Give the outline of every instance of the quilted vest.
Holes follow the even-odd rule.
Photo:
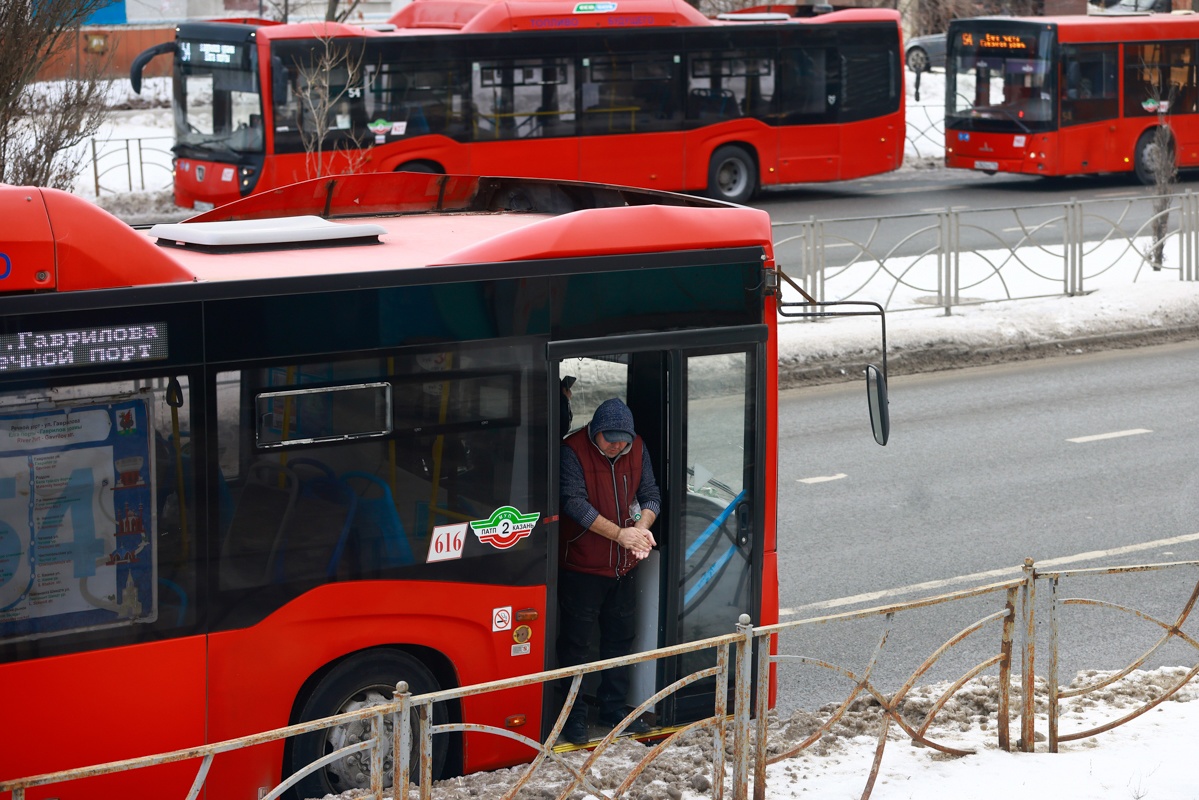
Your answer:
[[[622,527],[632,525],[629,509],[636,501],[636,494],[641,482],[643,441],[636,435],[628,451],[610,462],[589,438],[589,427],[585,426],[563,440],[563,444],[570,447],[578,458],[584,473],[589,502],[604,517]],[[638,564],[631,551],[612,540],[584,528],[572,518],[563,513],[560,523],[560,567],[573,571],[610,577],[624,576]]]

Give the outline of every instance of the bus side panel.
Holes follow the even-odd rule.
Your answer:
[[[639,134],[583,137],[579,139],[580,151],[580,180],[638,186],[675,192],[683,187],[684,135],[681,131]]]
[[[684,140],[685,158],[684,191],[702,190],[707,187],[711,158],[716,149],[725,144],[736,144],[748,150],[757,161],[760,174],[768,174],[776,159],[779,147],[779,131],[758,121],[741,119],[737,121],[713,125],[686,132]],[[768,182],[760,179],[761,183]]]
[[[842,144],[840,169],[837,180],[849,180],[896,170],[902,165],[906,135],[904,114],[902,110],[894,114],[874,119],[839,125]]]
[[[579,180],[579,139],[575,137],[557,138],[533,138],[521,140],[475,141],[469,145],[470,162],[468,170],[470,174],[503,176],[514,175],[533,178]]]
[[[834,124],[817,124],[805,126],[784,126],[780,128],[777,182],[781,184],[835,180],[840,177],[842,126]]]
[[[76,768],[196,746],[204,743],[204,706],[206,695],[203,636],[11,663],[0,667],[0,706],[3,710],[3,745],[0,749],[0,778],[8,779]],[[199,762],[190,761],[29,790],[25,797],[91,800],[125,800],[135,797],[185,797]],[[30,730],[57,730],[52,741],[26,734]],[[54,687],[55,695],[33,690],[37,686]],[[163,725],[162,710],[170,708],[170,723]]]
[[[210,637],[209,670],[213,691],[209,707],[209,739],[214,742],[288,725],[303,683],[327,666],[352,653],[380,646],[432,648],[451,661],[459,686],[541,671],[546,660],[545,587],[513,587],[404,581],[390,582],[367,581],[326,585],[310,591],[251,628],[214,634]],[[225,754],[216,760],[208,785],[212,798],[255,798],[254,788],[275,786],[280,779],[283,743]],[[541,690],[538,685],[501,694],[488,694],[463,705],[468,721],[504,728],[506,718],[520,713],[535,727],[520,731],[536,739],[541,715]],[[473,734],[466,742],[464,763],[468,772],[529,760],[532,751],[508,739]],[[494,632],[493,617],[502,608],[536,610],[537,621],[513,624]],[[533,629],[527,653],[515,646],[512,627],[525,623]]]
[[[375,146],[366,152],[363,167],[360,171],[373,171],[392,172],[397,170],[407,163],[414,161],[428,162],[440,166],[446,174],[465,174],[469,172],[470,155],[468,146],[441,135],[428,135]]]

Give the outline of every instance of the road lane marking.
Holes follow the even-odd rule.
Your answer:
[[[815,484],[838,480],[848,476],[844,473],[840,473],[830,476],[820,476],[801,479],[797,479],[797,482],[808,484]]]
[[[797,615],[810,611],[820,611],[855,605],[913,593],[940,590],[960,583],[977,583],[988,580],[1005,578],[1022,574],[1022,565],[931,581],[851,596],[826,600],[794,607],[780,608],[779,613],[780,618]],[[1077,563],[1195,541],[1199,540],[1199,533],[1185,535],[1104,550],[1092,551],[1036,562],[1036,568],[1046,570]]]
[[[1084,443],[1136,435],[1151,433],[1152,430],[1139,428],[1100,434],[1079,437],[1067,439],[1067,441],[1074,443]]]

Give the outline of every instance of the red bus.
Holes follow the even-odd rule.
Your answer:
[[[1195,74],[1199,56],[1199,18],[1192,15],[1146,14],[1011,18],[997,17],[954,20],[949,26],[946,77],[946,165],[955,168],[1052,176],[1132,172],[1143,182],[1153,184],[1158,156],[1173,157],[1178,167],[1199,167],[1199,80]]]
[[[579,3],[572,0],[415,0],[395,15],[391,31],[327,23],[189,22],[179,24],[176,41],[145,51],[130,71],[135,90],[147,61],[166,52],[174,57],[175,203],[204,210],[242,197],[320,175],[368,171],[489,174],[594,181],[671,191],[703,192],[720,199],[745,203],[761,186],[852,179],[900,168],[904,148],[903,56],[897,12],[860,8],[800,19],[784,13],[731,14],[728,19],[707,19],[682,0],[627,0]]]
[[[540,671],[553,666],[557,567],[559,385],[572,375],[576,424],[611,396],[631,406],[663,490],[657,550],[638,570],[640,650],[728,633],[741,612],[766,625],[776,621],[777,289],[768,216],[762,211],[682,195],[528,179],[373,173],[310,181],[238,201],[185,222],[136,231],[84,201],[54,190],[0,187],[0,206],[14,233],[0,251],[0,542],[0,708],[5,709],[0,781],[221,741],[384,701],[401,678],[418,693]],[[218,756],[206,783],[209,798],[252,798],[356,734],[339,729]],[[195,775],[194,761],[28,791],[28,798],[184,797]],[[439,720],[465,720],[539,736],[558,709],[534,686],[439,709]],[[528,760],[529,751],[511,740],[474,733],[436,739],[437,772],[474,771]],[[369,763],[335,761],[297,788],[299,798],[369,786]],[[715,685],[694,683],[654,711],[659,729],[712,713]],[[634,675],[637,703],[700,665],[681,663]],[[877,378],[871,402],[886,411]]]

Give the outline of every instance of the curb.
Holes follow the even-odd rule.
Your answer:
[[[963,345],[948,344],[936,345],[920,350],[901,350],[888,353],[888,372],[890,377],[1089,353],[1160,345],[1199,339],[1199,323],[1176,327],[1140,329],[984,348],[974,348]],[[878,363],[861,354],[843,357],[834,357],[818,363],[807,363],[790,366],[779,364],[779,389],[785,389],[859,380],[867,363]]]

